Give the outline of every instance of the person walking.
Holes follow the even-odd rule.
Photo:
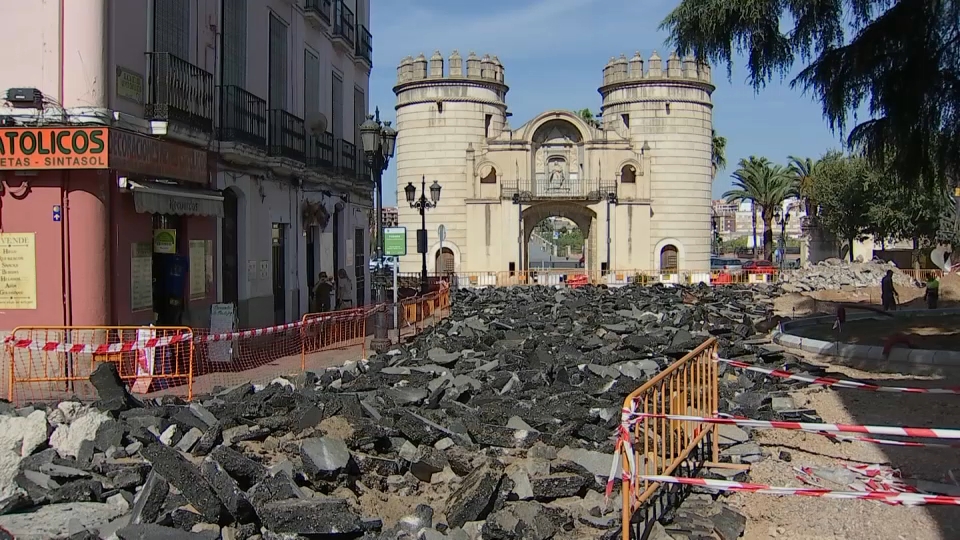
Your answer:
[[[341,268],[338,273],[337,294],[337,310],[353,308],[354,303],[353,298],[354,294],[353,289],[353,284],[348,275],[345,269]]]
[[[885,276],[881,280],[880,286],[881,288],[881,297],[883,310],[888,311],[895,310],[899,299],[898,294],[894,286],[893,279],[893,270],[888,270]]]
[[[926,283],[926,289],[924,297],[927,303],[928,309],[937,309],[939,293],[939,280],[933,273],[928,279]]]
[[[320,272],[317,282],[314,287],[313,292],[316,304],[316,309],[321,313],[329,312],[331,309],[331,294],[333,291],[333,286],[326,272]]]

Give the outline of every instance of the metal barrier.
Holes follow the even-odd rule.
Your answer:
[[[35,402],[65,399],[76,396],[82,399],[96,397],[95,390],[88,379],[100,362],[112,362],[116,364],[120,377],[130,385],[133,392],[143,394],[173,387],[186,386],[188,396],[192,393],[194,362],[193,331],[187,327],[146,327],[126,326],[56,327],[22,326],[14,329],[4,344],[7,352],[7,399],[12,402]]]
[[[719,441],[716,436],[717,426],[713,424],[652,418],[644,416],[669,414],[705,417],[717,416],[719,402],[718,385],[717,340],[711,338],[669,366],[648,382],[627,396],[624,402],[618,450],[621,457],[622,535],[623,540],[630,540],[632,527],[636,538],[642,538],[645,531],[683,496],[682,486],[663,486],[659,483],[642,480],[643,475],[695,475],[704,466],[741,469],[746,467],[719,463]]]
[[[368,314],[383,306],[375,306],[369,310],[362,308],[326,313],[307,313],[302,318],[301,333],[302,337],[301,358],[301,371],[307,371],[307,359],[309,355],[319,352],[360,345],[362,357],[366,358],[366,323]]]

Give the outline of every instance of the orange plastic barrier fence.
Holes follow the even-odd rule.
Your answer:
[[[81,399],[95,399],[95,390],[88,380],[100,362],[114,362],[121,378],[129,384],[134,392],[146,393],[172,387],[183,387],[188,395],[191,390],[195,344],[192,338],[193,332],[189,327],[135,327],[131,326],[93,327],[38,327],[22,326],[14,329],[4,344],[7,362],[6,379],[3,383],[6,397],[10,402],[23,403],[68,399],[75,396]]]

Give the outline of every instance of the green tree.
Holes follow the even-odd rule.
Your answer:
[[[726,168],[727,164],[725,150],[727,142],[726,138],[717,134],[716,130],[712,130],[712,156],[713,176],[716,177],[717,173]]]
[[[818,219],[820,226],[838,238],[847,242],[849,258],[853,260],[853,246],[856,241],[864,239],[870,228],[870,218],[869,214],[872,198],[870,185],[876,182],[870,177],[875,171],[864,158],[835,154],[821,161],[818,173],[813,179],[811,192],[818,204]]]
[[[600,123],[599,119],[597,118],[589,108],[585,108],[574,112],[578,116],[588,124],[595,127],[599,127]]]
[[[734,54],[744,54],[750,82],[758,91],[776,76],[782,78],[792,71],[798,59],[808,63],[790,83],[816,96],[831,127],[841,133],[864,105],[869,111],[868,119],[851,129],[848,140],[851,146],[863,149],[875,164],[892,164],[902,182],[934,180],[941,185],[960,170],[960,76],[960,0],[682,0],[660,25],[681,54],[691,53],[703,61],[725,64],[731,75]]]
[[[733,174],[733,188],[722,195],[730,203],[745,201],[749,201],[759,214],[764,226],[763,237],[764,255],[767,260],[771,260],[773,252],[773,223],[776,212],[782,207],[782,203],[795,191],[795,183],[788,169],[772,163],[766,158],[752,156],[747,159],[741,159],[738,168]]]
[[[788,157],[788,169],[795,179],[796,185],[796,194],[802,201],[806,215],[810,218],[814,218],[815,214],[816,206],[812,191],[813,183],[820,161],[807,157],[797,157],[792,155]]]

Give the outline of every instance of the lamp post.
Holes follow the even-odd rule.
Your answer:
[[[417,231],[417,248],[422,257],[421,280],[421,295],[427,294],[428,290],[427,261],[427,246],[426,211],[436,207],[440,197],[441,187],[439,183],[435,180],[429,188],[430,199],[427,198],[427,190],[424,176],[423,175],[421,185],[421,193],[419,197],[416,196],[416,188],[411,181],[404,189],[405,197],[411,208],[417,209],[421,217],[421,229]]]
[[[373,115],[367,115],[366,121],[360,126],[361,141],[365,158],[370,168],[376,188],[376,232],[375,255],[377,262],[373,278],[376,301],[382,304],[386,302],[386,289],[388,278],[385,274],[383,222],[382,216],[383,206],[382,195],[383,191],[382,177],[389,164],[390,158],[394,156],[397,133],[390,125],[389,121],[380,123],[378,107]],[[372,349],[377,352],[385,352],[392,344],[387,331],[387,313],[383,306],[376,311],[374,337],[371,343]]]
[[[523,262],[524,244],[525,235],[523,229],[523,211],[522,207],[523,201],[519,192],[512,195],[512,203],[517,205],[518,211],[517,217],[518,219],[518,249],[517,276],[519,278],[525,270]]]
[[[779,245],[781,253],[780,258],[779,268],[782,272],[784,263],[786,251],[786,236],[785,229],[791,217],[789,209],[783,213],[779,210],[776,211],[774,216],[777,224],[781,225],[781,232],[779,241]]]
[[[611,271],[611,206],[618,204],[618,199],[616,193],[611,192],[607,194],[606,203],[606,272],[608,275]]]

